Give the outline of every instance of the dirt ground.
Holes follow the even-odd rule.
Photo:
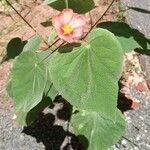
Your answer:
[[[36,126],[32,126],[24,129],[24,133],[21,133],[23,129],[18,127],[15,122],[15,117],[13,113],[13,108],[11,99],[7,95],[6,91],[6,87],[7,79],[11,65],[11,62],[3,62],[0,66],[0,128],[0,150],[29,150],[27,149],[37,150],[47,149],[48,150],[57,150],[63,142],[64,138],[66,134],[62,129],[56,126],[54,127],[50,126],[50,135],[63,135],[59,138],[54,136],[50,137],[47,134],[47,125],[42,123],[43,119],[51,118],[53,122],[53,116],[49,116],[45,115],[40,122]],[[143,76],[144,72],[141,69],[139,61],[137,54],[130,54],[124,57],[127,65],[125,65],[125,69],[121,83],[123,86],[124,93],[126,93],[128,98],[134,100],[132,103],[132,109],[136,109],[141,108],[138,110],[126,111],[125,116],[127,123],[127,127],[126,132],[122,139],[115,147],[116,150],[146,150],[150,149],[150,138],[147,136],[150,135],[149,127],[150,125],[148,117],[150,105],[146,100],[149,99],[150,94]],[[11,7],[1,1],[0,2],[0,60],[2,60],[6,53],[7,43],[12,39],[18,37],[23,41],[25,41],[32,37],[35,33],[16,13]],[[44,27],[41,23],[46,21],[50,21],[53,15],[54,15],[58,12],[47,6],[42,4],[42,0],[28,0],[30,1],[20,0],[18,4],[15,0],[10,1],[20,14],[34,27],[36,31],[42,35],[44,39],[47,39],[51,31],[51,27]],[[92,21],[94,23],[105,10],[110,2],[110,0],[95,0],[97,8],[91,11]],[[119,3],[117,0],[115,3],[103,19],[103,21],[110,21],[120,19],[118,16],[119,9],[118,7]],[[74,147],[74,149],[79,150],[80,144],[75,136],[71,135],[75,141],[73,145],[79,145]],[[44,132],[38,129],[42,126],[44,127]],[[39,137],[41,133],[48,137],[40,137]],[[50,140],[51,137],[52,141],[48,144],[47,140]],[[139,117],[139,120],[135,119],[135,115]],[[85,15],[89,18],[89,13]],[[47,45],[43,45],[43,47]]]

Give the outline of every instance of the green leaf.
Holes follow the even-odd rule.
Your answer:
[[[37,53],[39,58],[42,60],[48,55],[49,55],[51,51],[49,50],[44,50],[46,51],[38,52]],[[49,57],[50,58],[46,59],[45,63],[47,63],[47,61],[51,58]]]
[[[50,74],[48,70],[47,72],[47,78],[46,85],[44,91],[44,95],[47,97],[51,98],[52,102],[56,96],[58,93],[58,92],[54,86],[51,80]],[[38,53],[39,58],[42,60],[48,55],[50,54],[50,51],[46,50],[48,51],[45,51]],[[50,57],[46,59],[45,62],[48,67],[48,62],[49,62],[51,58]]]
[[[31,51],[27,51],[23,53],[18,57],[16,59],[14,62],[11,74],[12,74],[12,80],[11,78],[12,86],[11,84],[12,88],[14,106],[15,112],[17,115],[18,122],[23,125],[26,123],[26,117],[27,113],[39,103],[42,99],[44,90],[46,85],[47,77],[47,69],[44,63],[39,63],[40,61],[40,59],[36,53]]]
[[[42,41],[42,37],[38,34],[37,34],[32,38],[30,39],[23,49],[24,53],[26,51],[37,51]]]
[[[56,96],[57,96],[58,92],[51,81],[50,75],[48,71],[47,75],[47,79],[46,86],[44,90],[44,92],[45,96],[51,98],[52,102]]]
[[[150,40],[145,37],[142,33],[135,29],[130,27],[128,24],[121,22],[105,22],[98,24],[97,28],[98,27],[103,28],[108,30],[113,33],[114,33],[114,34],[118,39],[121,44],[124,51],[125,52],[129,52],[137,48],[143,49],[145,50],[150,49]]]
[[[45,107],[49,106],[56,96],[57,96],[58,92],[55,88],[52,83],[48,72],[47,73],[47,78],[46,85],[44,91],[44,95],[41,102],[32,109],[27,113],[26,112],[24,118],[26,121],[27,125],[30,125],[37,117],[39,112],[41,112]],[[8,95],[13,98],[13,93],[12,82],[12,78],[10,74],[9,77],[6,90],[7,90]],[[23,122],[23,120],[19,120],[21,121],[19,122]],[[20,116],[19,119],[23,119],[21,118]]]
[[[84,135],[86,139],[87,137],[88,143],[88,150],[106,150],[116,143],[120,139],[123,134],[125,127],[125,122],[123,118],[121,113],[117,110],[116,113],[116,122],[114,122],[110,120],[105,116],[104,116],[100,113],[87,111],[83,110],[83,111],[77,113],[72,116],[71,123],[72,126],[74,131],[75,131],[75,134],[82,135]],[[82,139],[79,138],[80,142],[87,147]]]
[[[58,92],[54,86],[51,80],[50,74],[48,70],[47,74],[47,78],[46,85],[44,91],[44,93],[46,97],[50,97],[52,101],[53,99],[54,101],[54,99],[58,93]],[[38,53],[39,58],[42,60],[50,54],[51,52],[52,51],[49,50],[45,51]],[[50,61],[51,57],[50,57],[48,58],[43,62],[46,64],[47,67],[49,64],[48,62]]]
[[[83,44],[78,47],[66,46],[62,48],[58,50],[60,52],[53,53],[49,62],[49,67],[51,79],[55,87],[64,98],[74,105],[81,109],[96,111],[100,112],[107,116],[114,121],[115,117],[115,109],[117,104],[118,86],[118,81],[121,75],[122,70],[123,52],[120,44],[113,34],[106,30],[102,29],[96,29],[91,32],[89,39],[89,43],[85,45]],[[65,47],[67,47],[66,51]]]
[[[70,8],[74,10],[74,12],[81,13],[85,13],[93,9],[95,5],[93,0],[68,0],[69,9]],[[66,0],[46,0],[47,4],[48,4],[53,8],[57,10],[61,11],[66,8],[65,1]]]

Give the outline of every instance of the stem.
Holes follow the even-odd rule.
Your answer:
[[[90,31],[94,28],[105,15],[112,5],[115,1],[116,0],[112,0],[112,1],[105,11],[102,15],[92,26]]]
[[[62,43],[55,49],[44,58],[38,63],[40,63],[44,61],[52,54],[56,51],[63,45],[66,43],[64,42]]]
[[[50,44],[48,48],[52,47],[53,45],[57,43],[60,39],[59,37],[57,40],[55,40],[51,45]]]
[[[57,39],[50,45],[45,49],[45,48],[39,50],[45,51],[48,51],[49,49],[50,48],[57,43],[60,39],[59,37],[58,39]]]
[[[89,12],[90,24],[91,28],[93,23],[92,19],[91,12]]]
[[[33,28],[31,29],[35,32],[37,32],[35,28],[21,15],[15,8],[8,0],[6,0],[7,4],[15,11],[26,24],[31,28]]]
[[[96,22],[92,25],[90,29],[83,38],[85,38],[91,31],[99,22],[105,15],[115,1],[116,0],[112,0],[112,1],[109,5],[105,11]]]
[[[68,4],[68,0],[65,0],[66,9],[67,8],[69,8]]]

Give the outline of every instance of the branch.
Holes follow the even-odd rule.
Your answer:
[[[63,45],[66,43],[64,42],[62,43],[50,53],[44,58],[38,63],[40,63],[44,61],[52,54],[56,51]],[[58,40],[59,40],[59,39],[58,38]]]
[[[14,7],[8,0],[5,0],[10,7],[17,13],[20,17],[32,30],[37,33],[36,29],[22,16]]]
[[[99,22],[105,15],[115,1],[116,0],[112,0],[112,1],[109,5],[105,11],[96,22],[92,25],[90,29],[83,38],[84,39],[91,31]]]

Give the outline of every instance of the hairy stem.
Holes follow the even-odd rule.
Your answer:
[[[68,0],[65,0],[66,9],[67,8],[69,8],[68,4]]]
[[[37,33],[36,29],[22,16],[15,8],[8,0],[5,0],[10,7],[17,13],[20,17],[32,30]]]
[[[50,57],[50,55],[54,53],[56,51],[63,45],[66,43],[64,42],[62,43],[55,49],[44,58],[38,63],[41,63],[46,60],[46,59]]]
[[[60,39],[59,37],[58,39],[54,41],[51,45],[49,45],[48,49],[57,43]]]
[[[112,1],[109,5],[105,11],[96,22],[92,25],[90,29],[86,34],[84,37],[85,38],[91,31],[100,21],[105,15],[110,8],[113,4],[115,1],[116,0],[112,0]]]

